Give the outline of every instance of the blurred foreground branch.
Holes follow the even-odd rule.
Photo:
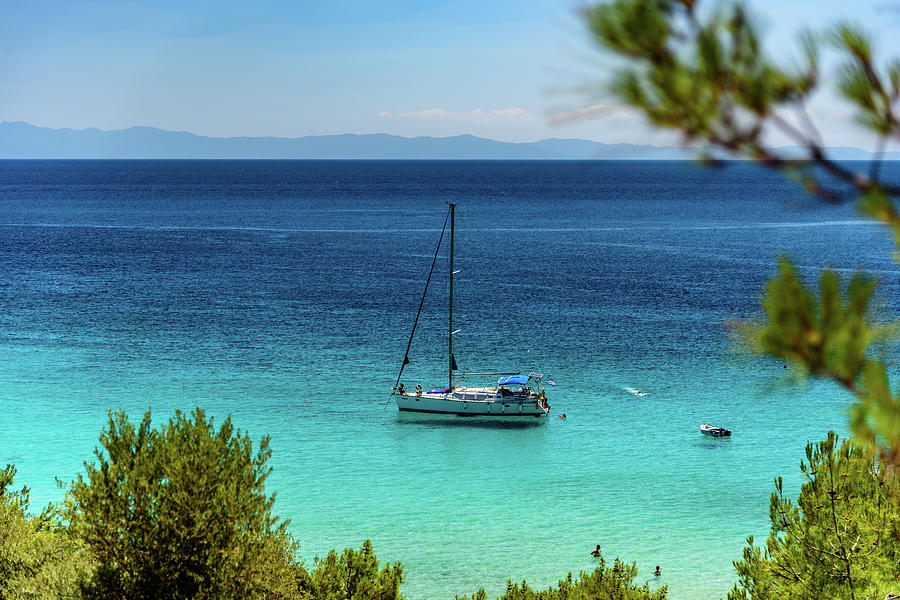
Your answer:
[[[884,181],[881,166],[887,141],[900,141],[900,123],[897,112],[900,95],[900,61],[893,59],[882,65],[876,62],[870,41],[858,28],[842,22],[822,34],[801,36],[804,64],[791,68],[778,65],[764,53],[758,27],[743,5],[732,3],[703,14],[698,10],[699,0],[617,0],[588,8],[583,15],[596,42],[626,60],[627,66],[614,73],[611,90],[625,103],[641,111],[653,125],[679,131],[685,144],[706,146],[703,159],[714,162],[710,149],[749,159],[782,172],[801,183],[807,191],[828,203],[858,196],[860,212],[889,226],[900,248],[900,215],[896,209],[900,186]],[[877,447],[888,469],[900,464],[900,397],[891,394],[886,363],[874,357],[873,344],[886,340],[893,328],[875,323],[870,306],[875,280],[859,273],[844,284],[835,272],[823,271],[818,291],[800,279],[788,258],[781,260],[778,274],[769,282],[763,302],[766,318],[764,324],[745,324],[740,328],[753,350],[793,362],[811,375],[833,380],[855,395],[850,426],[859,441]],[[841,59],[835,91],[855,108],[861,129],[874,133],[879,149],[865,170],[856,170],[829,157],[827,147],[807,111],[808,99],[822,86],[819,65],[823,45],[838,53]],[[768,147],[767,142],[775,132],[787,137],[803,148],[799,156]]]

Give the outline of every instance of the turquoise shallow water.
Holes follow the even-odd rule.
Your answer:
[[[755,302],[778,253],[791,252],[808,275],[825,262],[849,272],[862,265],[883,277],[880,305],[895,307],[897,292],[888,236],[874,225],[856,221],[851,206],[816,206],[774,175],[746,166],[711,172],[668,163],[74,162],[0,162],[0,462],[15,463],[37,506],[62,497],[53,478],[71,479],[91,455],[108,408],[122,408],[136,419],[149,406],[158,420],[199,405],[219,420],[228,415],[254,438],[271,434],[274,453],[268,489],[277,493],[276,511],[291,521],[306,559],[371,538],[381,559],[402,561],[408,574],[403,593],[412,600],[449,597],[483,588],[497,596],[510,578],[545,587],[566,574],[594,567],[588,552],[599,542],[607,555],[637,562],[643,578],[669,586],[675,600],[722,597],[734,581],[732,566],[747,535],[766,536],[772,479],[779,474],[796,491],[804,445],[845,424],[846,396],[826,384],[797,385],[782,364],[732,353],[723,323],[756,313]],[[541,370],[560,382],[550,395],[554,414],[544,423],[511,424],[400,415],[388,401],[448,199],[460,205],[459,353],[461,368]],[[429,298],[404,381],[433,387],[442,383],[445,319],[440,283]],[[702,422],[726,425],[736,432],[731,439],[712,440],[698,434]],[[649,575],[657,563],[664,569],[659,581]]]

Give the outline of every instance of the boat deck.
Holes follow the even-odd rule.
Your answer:
[[[405,393],[394,392],[399,410],[404,411],[428,413],[453,414],[461,416],[542,416],[549,413],[549,406],[546,399],[533,393],[522,390],[514,392],[499,388],[487,386],[483,387],[457,387],[451,392],[421,393],[405,391]]]

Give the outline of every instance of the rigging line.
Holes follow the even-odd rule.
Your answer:
[[[448,211],[436,249],[433,260],[425,285],[417,314],[415,318],[405,354],[395,385],[392,389],[396,389],[399,384],[402,373],[405,367],[409,362],[408,355],[420,315],[422,310],[429,285],[435,266],[438,255],[449,218],[450,214],[449,209]]]
[[[487,267],[487,263],[484,255],[474,241],[470,232],[473,231],[468,226],[463,217],[458,215],[458,219],[463,230],[470,244],[473,248],[480,262],[480,265],[484,274],[486,281],[490,281],[490,274]],[[510,312],[507,309],[505,304],[499,303],[500,308],[509,324],[514,326],[515,322]],[[520,327],[515,329],[517,333],[521,331]],[[530,352],[530,344],[527,351]]]

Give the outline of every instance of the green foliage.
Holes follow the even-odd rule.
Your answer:
[[[827,268],[821,272],[818,293],[806,286],[788,258],[780,258],[778,275],[769,280],[762,304],[768,319],[761,327],[745,327],[745,331],[755,350],[803,365],[811,374],[828,376],[847,386],[853,386],[868,363],[867,352],[872,344],[887,338],[892,329],[872,324],[869,319],[870,303],[876,284],[875,280],[860,273],[855,274],[843,289],[838,275]]]
[[[900,128],[893,111],[893,106],[900,95],[900,64],[895,59],[887,68],[887,77],[879,73],[874,61],[870,42],[862,31],[849,23],[840,23],[829,33],[828,38],[834,46],[843,51],[846,58],[840,69],[838,88],[841,94],[859,109],[859,121],[866,127],[883,136],[898,135]]]
[[[403,600],[399,587],[403,580],[403,569],[401,563],[387,563],[379,571],[379,563],[370,541],[366,540],[358,552],[347,548],[339,555],[333,550],[322,560],[316,559],[314,568],[310,574],[309,589],[314,600]]]
[[[266,465],[271,453],[265,437],[255,453],[247,435],[234,430],[229,418],[217,429],[199,408],[189,418],[179,412],[159,429],[152,429],[149,411],[136,426],[122,412],[110,413],[94,463],[85,463],[86,473],[71,484],[65,505],[66,525],[54,514],[28,516],[28,490],[12,492],[13,466],[0,471],[0,600],[122,598],[133,600],[192,599],[337,600],[402,600],[399,588],[404,576],[400,563],[381,567],[368,539],[359,550],[332,551],[309,572],[296,558],[299,545],[286,531],[287,523],[270,514],[275,497],[265,495],[264,484],[270,470]]]
[[[900,466],[900,396],[893,395],[890,390],[885,364],[872,362],[868,365],[865,371],[858,395],[859,401],[850,407],[850,420],[851,430],[858,439],[879,450],[882,461],[887,465]]]
[[[297,545],[285,531],[286,524],[270,514],[274,498],[265,496],[264,485],[269,469],[265,466],[271,453],[265,437],[254,454],[249,438],[233,428],[229,417],[217,431],[199,408],[188,418],[180,412],[160,429],[152,429],[149,411],[137,427],[122,412],[111,413],[101,436],[95,463],[85,463],[86,475],[74,480],[70,491],[68,517],[74,534],[84,541],[93,561],[93,572],[82,588],[85,598],[175,599],[188,598],[300,598],[305,572],[295,560]]]
[[[900,214],[898,214],[892,202],[882,189],[869,189],[863,194],[858,206],[859,212],[864,215],[878,220],[886,224],[891,230],[894,237],[895,245],[900,249]],[[900,262],[900,253],[894,251],[894,258]]]
[[[664,586],[653,592],[646,583],[639,587],[633,582],[639,573],[635,564],[626,564],[616,558],[612,567],[608,567],[602,556],[598,567],[590,573],[581,572],[576,581],[570,572],[567,577],[559,582],[557,587],[551,587],[546,590],[535,592],[524,580],[521,585],[508,581],[506,592],[498,600],[665,600],[668,589]],[[457,596],[455,600],[487,600],[486,594],[482,588],[471,596]]]
[[[895,336],[897,326],[876,324],[869,305],[876,286],[875,280],[858,272],[844,287],[836,272],[826,269],[821,272],[819,290],[810,289],[798,275],[791,261],[787,257],[779,260],[779,273],[768,282],[762,303],[767,319],[763,324],[744,323],[739,328],[753,350],[792,362],[813,375],[834,380],[855,394],[858,400],[851,408],[851,429],[860,441],[881,449],[884,459],[890,464],[900,464],[900,404],[900,398],[891,393],[884,363],[873,359],[873,346]]]
[[[696,17],[694,0],[618,0],[594,6],[584,12],[588,27],[598,42],[631,60],[631,67],[617,71],[612,89],[623,101],[639,109],[656,125],[681,130],[687,141],[709,140],[718,145],[758,156],[764,156],[762,120],[780,103],[797,101],[806,97],[814,88],[818,75],[814,45],[808,42],[807,66],[793,73],[780,68],[761,53],[759,37],[747,13],[739,3],[718,11],[705,24]]]
[[[800,466],[806,481],[795,504],[783,495],[782,480],[778,478],[770,503],[771,531],[764,549],[754,545],[753,538],[748,538],[749,547],[745,548],[742,560],[735,563],[739,582],[728,595],[728,600],[763,600],[787,598],[800,600],[874,598],[885,598],[897,591],[900,578],[900,507],[895,501],[900,495],[900,479],[887,476],[869,449],[853,445],[846,440],[841,443],[832,431],[824,442],[807,445],[807,461]]]
[[[859,29],[843,22],[822,37],[807,33],[801,37],[804,59],[802,66],[780,66],[764,53],[757,26],[741,3],[724,4],[701,19],[698,9],[699,0],[616,0],[592,6],[584,11],[587,26],[598,44],[628,60],[628,66],[615,72],[610,90],[624,102],[642,112],[653,124],[682,132],[686,142],[703,143],[754,159],[800,179],[808,190],[832,201],[841,192],[827,189],[810,165],[818,165],[834,177],[845,181],[862,191],[879,190],[898,195],[900,188],[882,185],[878,180],[878,161],[874,162],[868,175],[851,171],[845,166],[828,159],[818,131],[805,110],[805,103],[820,85],[819,52],[823,38],[844,60],[839,72],[838,92],[858,109],[861,123],[883,139],[900,139],[900,121],[895,109],[900,98],[900,61],[893,60],[879,70],[869,41]],[[766,146],[766,135],[777,130],[806,149],[805,157],[784,156]]]
[[[29,495],[27,488],[14,492],[12,487],[16,470],[12,465],[8,465],[0,471],[0,600],[49,600],[78,598],[77,580],[86,563],[83,554],[70,539],[65,529],[49,515],[32,516],[28,513]]]

